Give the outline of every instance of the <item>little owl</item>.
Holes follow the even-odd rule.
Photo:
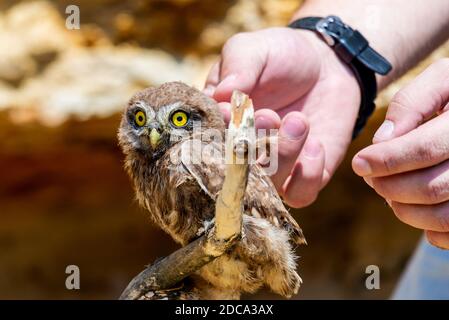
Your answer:
[[[209,146],[221,150],[224,144],[225,125],[216,102],[199,91],[180,82],[170,82],[155,88],[148,88],[134,95],[129,102],[123,115],[118,135],[119,143],[126,157],[125,167],[133,182],[139,204],[148,210],[153,221],[182,245],[186,245],[200,236],[212,225],[215,212],[215,201],[223,183],[225,167],[223,159],[211,161],[185,161],[184,154],[194,139],[199,139],[202,144],[206,144],[200,135],[207,129],[213,129],[221,135],[222,141],[206,142]],[[305,243],[301,229],[284,206],[271,181],[258,164],[251,164],[244,202],[243,229],[242,238],[233,249],[200,269],[197,273],[198,281],[209,285],[208,298],[239,298],[241,293],[246,292],[252,293],[264,285],[276,293],[289,297],[297,292],[302,280],[297,273],[293,245]],[[193,124],[200,123],[202,128],[196,131]]]

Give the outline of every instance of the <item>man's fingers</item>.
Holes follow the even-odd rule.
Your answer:
[[[255,123],[256,129],[261,130],[279,129],[281,125],[281,120],[278,114],[274,111],[270,109],[260,109],[255,112]],[[269,131],[265,133],[268,137]]]
[[[257,130],[266,130],[265,135],[268,137],[270,133],[269,130],[274,129],[279,129],[281,124],[281,120],[278,114],[274,111],[270,109],[260,109],[255,112],[255,126]],[[230,103],[226,102],[219,102],[218,106],[227,126],[229,124],[231,113],[231,107]]]
[[[322,179],[325,161],[323,148],[319,141],[311,137],[309,137],[306,142],[297,162],[294,167],[292,172],[284,186],[283,199],[289,206],[297,208],[307,206],[314,202],[322,186]]]
[[[277,152],[278,160],[278,170],[271,178],[279,193],[282,193],[282,187],[290,174],[294,165],[305,142],[308,134],[309,128],[308,123],[303,115],[298,112],[292,112],[287,115],[283,119],[279,130],[277,142],[278,154]]]
[[[270,109],[260,109],[255,112],[255,124],[257,132],[258,158],[257,160],[259,164],[263,166],[268,174],[276,173],[278,163],[270,162],[270,156],[272,153],[271,149],[275,143],[276,144],[278,140],[277,133],[281,125],[281,119],[277,113]],[[270,166],[274,165],[274,167]]]
[[[432,231],[426,231],[426,236],[430,244],[441,249],[449,249],[449,233],[438,232]]]
[[[268,107],[278,110],[294,102],[311,90],[320,77],[321,60],[316,58],[316,51],[300,32],[286,28],[270,28],[249,33],[239,33],[229,39],[224,46],[221,55],[221,61],[219,75],[219,81],[215,89],[213,97],[218,101],[229,101],[234,89],[242,91],[250,95],[255,105],[261,108]]]
[[[378,178],[372,178],[371,182],[374,189],[383,197],[398,202],[410,204],[437,204],[449,200],[449,161],[430,168]]]
[[[376,143],[398,137],[414,129],[444,107],[449,100],[449,57],[438,61],[429,67],[414,80],[398,92],[393,98],[388,108],[385,122],[381,126],[376,133],[373,140]]]
[[[252,90],[256,85],[265,65],[267,58],[268,50],[263,47],[264,42],[259,40],[257,34],[239,33],[230,38],[223,47],[222,53],[221,68],[219,74],[219,79],[213,97],[218,101],[229,101],[232,94],[233,90],[237,89],[250,95]],[[215,74],[211,77],[216,77]]]
[[[202,92],[211,97],[214,95],[216,87],[218,84],[220,80],[220,71],[221,59],[220,59],[216,62],[215,62],[210,71],[206,80],[205,87]]]
[[[441,232],[449,232],[449,202],[445,202],[437,205],[415,205],[392,202],[390,206],[391,206],[398,219],[409,225],[419,229]]]
[[[384,142],[372,145],[359,152],[354,158],[352,164],[354,170],[358,175],[376,177],[390,175],[432,166],[444,161],[449,158],[449,113],[447,112],[422,125],[416,129],[400,137]]]
[[[226,102],[222,102],[217,104],[221,113],[226,124],[226,128],[227,127],[230,121],[231,115],[231,107],[230,103]]]

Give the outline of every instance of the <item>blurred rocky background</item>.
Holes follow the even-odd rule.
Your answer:
[[[140,0],[20,1],[0,0],[0,298],[41,299],[116,299],[131,278],[147,264],[177,248],[171,239],[151,225],[147,216],[135,203],[129,181],[122,168],[123,157],[117,147],[116,136],[120,112],[130,96],[139,89],[172,80],[181,80],[201,88],[208,70],[226,39],[237,32],[284,25],[301,1],[287,0],[236,0],[222,1],[170,0],[148,1]],[[299,249],[301,274],[305,281],[298,298],[344,298],[367,299],[388,298],[421,233],[398,222],[385,204],[350,170],[350,160],[355,151],[368,144],[384,113],[380,108],[362,136],[354,142],[346,160],[333,181],[321,194],[317,203],[306,209],[292,211],[305,230],[309,245]],[[384,92],[379,99],[379,106],[384,106],[398,88],[431,61],[449,53],[447,45],[435,53],[420,66]],[[81,272],[81,290],[70,291],[65,288],[65,267],[71,264],[79,265]],[[381,289],[369,291],[365,287],[365,267],[372,264],[379,265],[381,272]],[[81,30],[65,29],[65,8],[71,4],[79,5],[81,13]],[[271,298],[271,294],[263,292],[253,298]]]

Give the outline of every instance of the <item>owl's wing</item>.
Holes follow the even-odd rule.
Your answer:
[[[269,221],[276,226],[282,227],[288,231],[294,243],[299,244],[306,244],[306,241],[302,231],[296,220],[293,218],[285,207],[274,186],[270,178],[266,174],[261,166],[256,164],[250,166],[250,170],[246,192],[245,203],[252,216],[257,216],[257,214]]]
[[[275,226],[280,227],[288,231],[294,243],[299,244],[304,244],[306,242],[301,229],[298,224],[285,207],[274,186],[270,179],[258,164],[252,164],[250,168],[244,203],[245,214],[256,217],[264,218]],[[203,152],[200,158],[194,158],[191,142],[185,141],[181,147],[181,161],[184,167],[197,182],[203,191],[209,195],[215,201],[217,196],[223,185],[225,172],[225,162],[222,151],[223,145],[210,143],[202,146],[208,148],[206,152]]]

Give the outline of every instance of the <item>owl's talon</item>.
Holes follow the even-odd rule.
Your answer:
[[[212,220],[207,220],[203,221],[203,227],[199,228],[196,234],[198,236],[200,236],[207,232],[210,229],[215,225],[215,218],[210,219]]]
[[[302,280],[295,270],[290,272],[286,271],[287,274],[278,273],[274,275],[274,277],[268,279],[268,285],[272,291],[278,294],[286,297],[291,298],[292,296],[297,294],[301,284],[302,284]]]

